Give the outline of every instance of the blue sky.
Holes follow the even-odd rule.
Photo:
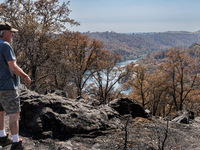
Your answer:
[[[94,32],[99,31],[97,32],[113,31],[119,33],[149,32],[154,32],[177,31],[189,31],[194,32],[200,29],[200,0],[71,0],[69,8],[72,11],[69,17],[81,23],[81,26],[69,28],[71,30],[83,32],[88,32],[86,31]],[[65,0],[60,0],[61,3]]]
[[[71,28],[68,24],[67,26],[70,30],[84,32],[90,31],[91,32],[98,32],[113,31],[119,33],[149,32],[154,32],[177,31],[189,31],[194,32],[200,29],[200,0],[71,0],[70,3],[69,9],[72,10],[69,17],[81,23],[81,25],[77,27],[73,27]],[[62,5],[62,2],[66,2],[68,0],[58,0]],[[5,0],[0,0],[1,3]]]

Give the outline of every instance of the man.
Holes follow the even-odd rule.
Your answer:
[[[4,23],[0,23],[0,145],[5,146],[12,143],[11,150],[20,149],[24,149],[26,148],[22,146],[22,142],[19,138],[19,122],[20,102],[19,96],[17,90],[18,89],[20,85],[20,81],[19,77],[25,78],[24,79],[26,85],[30,85],[31,84],[31,80],[29,76],[16,64],[16,58],[12,48],[9,43],[10,43],[13,35],[13,32],[17,32],[19,30],[12,28],[12,27],[10,23],[6,22]],[[9,125],[12,136],[12,139],[7,136],[9,135],[5,132],[4,119],[4,114],[9,115]]]

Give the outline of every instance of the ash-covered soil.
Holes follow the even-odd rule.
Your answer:
[[[161,149],[166,150],[200,150],[200,124],[197,122],[192,122],[189,124],[184,124],[172,122],[170,121],[168,122],[162,118],[154,117],[147,119],[139,117],[134,118],[134,119],[128,116],[124,116],[119,119],[124,123],[124,127],[120,129],[109,130],[102,132],[96,132],[92,134],[66,135],[66,139],[36,139],[27,134],[23,133],[23,129],[20,129],[20,136],[23,140],[23,144],[29,147],[33,150],[126,150],[157,150]],[[10,150],[10,145],[0,149],[4,150]],[[8,120],[6,115],[6,125],[8,125]],[[9,130],[8,126],[6,126],[7,130],[8,132]],[[128,124],[126,125],[128,118],[129,118]]]

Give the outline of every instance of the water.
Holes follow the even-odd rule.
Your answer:
[[[117,63],[117,66],[124,67],[124,66],[133,62],[136,62],[138,60],[126,60],[128,61],[124,61]]]
[[[126,60],[128,61],[123,61],[116,64],[117,66],[124,67],[124,66],[133,62],[136,62],[138,60]],[[121,86],[118,82],[114,85],[114,89],[117,89],[121,87]],[[126,90],[128,91],[123,91],[121,92],[128,95],[130,91],[131,90]],[[94,82],[90,80],[86,82],[88,83],[86,84],[92,83]],[[105,78],[107,77],[103,74],[104,75],[103,78]]]
[[[136,62],[138,60],[126,60],[128,61],[124,61],[117,63],[117,66],[124,67],[124,66],[133,62]],[[117,82],[114,87],[115,89],[120,88],[121,85]],[[123,91],[121,92],[128,95],[130,91],[130,90],[126,91]]]

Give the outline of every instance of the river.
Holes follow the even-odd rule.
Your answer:
[[[124,67],[124,66],[133,62],[136,62],[138,60],[126,60],[128,61],[124,61],[117,63],[117,66]],[[117,82],[114,87],[116,88],[114,89],[120,88],[121,85]],[[122,91],[122,93],[127,94],[129,94],[130,90],[126,91]]]
[[[138,60],[126,60],[128,61],[123,61],[116,64],[118,66],[123,67],[128,64],[132,63],[130,62],[135,62]],[[114,89],[116,89],[120,88],[121,85],[117,82],[114,86]],[[126,91],[123,91],[121,92],[128,95],[130,91],[130,90]],[[88,83],[86,84],[92,83],[94,82],[90,80],[86,82]],[[101,77],[104,78],[106,78],[106,76]],[[104,74],[103,73],[103,75],[104,75]]]
[[[126,60],[128,61],[123,61],[116,64],[117,66],[124,67],[124,66],[133,62],[136,62],[138,60]],[[121,85],[117,82],[114,86],[114,89],[116,89],[120,88]],[[131,90],[126,90],[128,91],[123,91],[121,92],[128,95],[130,91]],[[91,82],[92,83],[94,82],[92,80],[88,80],[87,83],[88,86]],[[105,79],[106,77],[103,73],[103,77],[101,78]]]
[[[124,66],[133,62],[136,62],[138,60],[127,60],[125,61],[124,61],[117,63],[117,66],[124,67]]]

